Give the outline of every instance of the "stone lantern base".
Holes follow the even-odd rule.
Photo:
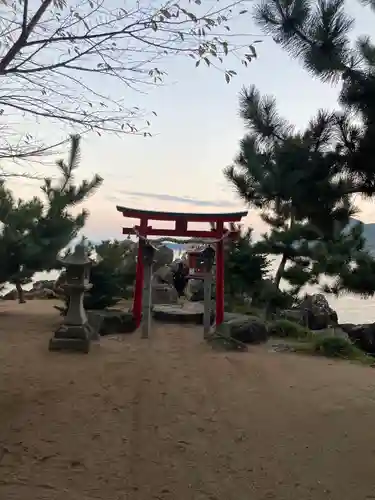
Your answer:
[[[53,338],[50,339],[49,346],[49,351],[57,351],[64,350],[88,353],[90,349],[90,345],[91,341],[94,337],[94,332],[90,325],[87,323],[83,325],[61,325],[56,331]]]

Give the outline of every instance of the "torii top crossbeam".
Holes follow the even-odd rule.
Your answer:
[[[228,213],[194,213],[172,212],[166,212],[136,209],[127,207],[117,206],[117,210],[122,213],[124,217],[131,218],[140,219],[140,225],[135,228],[144,236],[170,236],[212,238],[220,238],[223,234],[223,224],[226,222],[238,222],[247,215],[247,211]],[[200,222],[215,223],[216,227],[212,230],[192,230],[188,229],[188,222]],[[168,229],[152,228],[152,226],[148,226],[148,221],[175,221],[175,229]],[[134,228],[126,227],[123,230],[123,234],[134,234]]]

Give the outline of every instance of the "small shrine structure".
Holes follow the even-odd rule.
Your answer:
[[[148,237],[155,236],[162,237],[157,240],[150,240],[150,242],[168,241],[178,243],[199,243],[216,246],[216,326],[220,325],[224,318],[224,240],[229,237],[235,238],[238,233],[224,227],[225,223],[239,222],[249,213],[245,211],[230,213],[188,213],[155,211],[136,209],[117,205],[117,210],[126,218],[139,219],[139,224],[133,227],[124,227],[122,231],[123,235],[135,235],[139,237],[133,310],[133,314],[138,328],[140,326],[142,314],[142,300],[144,281],[144,266],[143,249]],[[174,222],[174,228],[153,228],[149,221],[165,221]],[[211,224],[211,229],[206,230],[192,229],[188,227],[189,223],[202,223]],[[185,241],[173,238],[189,238]]]

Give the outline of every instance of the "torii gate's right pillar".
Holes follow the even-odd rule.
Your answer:
[[[224,243],[222,237],[216,244],[216,327],[223,323],[224,319]],[[216,225],[216,229],[219,234],[224,234],[224,230],[223,221],[217,221]]]

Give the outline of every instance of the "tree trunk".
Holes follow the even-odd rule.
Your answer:
[[[277,288],[278,289],[279,289],[280,283],[286,264],[288,259],[286,255],[287,254],[283,254],[282,259],[277,270],[275,277],[275,284]]]
[[[287,255],[284,253],[275,276],[275,284],[277,288],[278,290],[279,288],[280,282],[288,259]],[[295,220],[295,216],[293,207],[291,207],[290,210],[290,220],[289,229],[292,229],[294,225]]]
[[[18,300],[20,304],[26,303],[26,301],[24,297],[24,291],[23,289],[20,281],[16,281],[15,284],[18,295]]]

